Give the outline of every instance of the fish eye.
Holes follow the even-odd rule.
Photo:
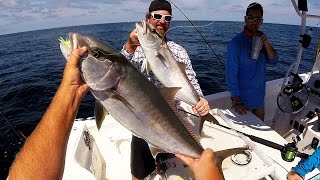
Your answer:
[[[92,51],[92,56],[96,58],[99,58],[101,54],[101,52],[99,50],[95,49],[93,50]]]
[[[114,55],[112,54],[106,53],[102,50],[97,48],[93,48],[95,49],[92,49],[91,54],[93,57],[100,61],[104,61],[107,60],[113,62],[113,58],[110,58]]]

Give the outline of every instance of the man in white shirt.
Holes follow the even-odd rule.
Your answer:
[[[131,167],[132,179],[142,179],[146,177],[155,170],[155,161],[149,149],[147,142],[140,138],[133,135],[131,145]],[[194,87],[201,98],[199,102],[193,108],[200,116],[204,116],[208,114],[210,110],[209,106],[208,101],[203,98],[203,94],[196,78],[196,74],[192,67],[191,62],[186,50],[184,48],[172,41],[168,41],[167,44],[169,48],[172,52],[176,60],[185,64],[186,64],[186,73],[190,82]],[[149,11],[146,16],[146,20],[155,27],[161,34],[165,35],[170,26],[170,22],[172,18],[172,12],[171,5],[168,1],[164,0],[155,0],[151,2],[149,7]],[[137,36],[137,31],[133,30],[130,35],[121,52],[125,57],[129,60],[139,69],[141,69],[142,63],[146,58],[141,47],[139,46],[139,42]],[[159,80],[158,80],[151,71],[149,74],[143,72],[146,77],[159,88],[163,87]]]

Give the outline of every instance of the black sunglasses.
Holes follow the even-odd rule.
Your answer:
[[[163,17],[165,21],[166,22],[170,22],[172,20],[173,16],[171,15],[165,15],[158,13],[151,13],[151,15],[153,18],[155,20],[160,21]]]
[[[250,16],[246,16],[246,19],[250,22],[254,22],[254,21],[259,23],[263,22],[263,18]]]

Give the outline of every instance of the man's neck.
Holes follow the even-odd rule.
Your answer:
[[[244,32],[247,37],[252,38],[253,37],[255,33],[254,32],[249,30],[246,25],[244,28]]]

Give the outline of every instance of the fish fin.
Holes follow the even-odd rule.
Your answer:
[[[203,116],[200,117],[199,128],[199,134],[201,134],[203,127],[203,125],[205,121],[209,121],[210,122],[218,125],[220,124],[216,118],[209,112],[207,115]]]
[[[199,132],[200,136],[203,128],[203,125],[205,120],[204,117],[201,116],[200,118],[199,125]]]
[[[141,72],[147,71],[145,72],[149,75],[150,70],[150,66],[148,61],[146,57],[142,63],[141,68]]]
[[[157,147],[156,146],[149,143],[148,144],[149,148],[151,153],[154,158],[156,158],[157,154],[162,153],[166,153],[166,152]]]
[[[187,122],[189,120],[190,116],[185,111],[177,109],[175,112],[178,117],[178,118],[190,134],[197,143],[202,147],[201,143],[200,142],[200,134],[190,126],[193,126],[191,125]]]
[[[108,113],[108,112],[103,106],[100,102],[101,101],[96,100],[95,103],[94,114],[96,121],[97,128],[100,129],[103,122],[105,118],[105,117]]]
[[[122,95],[115,91],[113,91],[113,96],[112,94],[111,98],[114,98],[119,100],[124,104],[130,109],[134,109],[134,105],[133,107]]]
[[[203,116],[205,120],[206,120],[217,125],[220,125],[219,121],[209,112],[207,115]]]
[[[176,103],[175,99],[176,93],[182,88],[180,87],[165,87],[163,88],[159,88],[160,91],[162,95],[165,99],[171,108],[172,110],[176,110],[177,109],[176,107]]]
[[[163,96],[169,105],[176,115],[180,121],[190,134],[197,143],[202,147],[202,144],[201,146],[199,135],[196,134],[192,129],[185,119],[185,118],[189,118],[186,116],[188,116],[186,112],[180,111],[179,112],[176,106],[175,96],[178,91],[179,90],[182,88],[178,87],[173,87],[167,88],[167,87],[165,88],[160,88],[160,91]]]
[[[158,50],[156,56],[159,58],[166,68],[168,68],[167,62],[167,58],[165,58]]]
[[[187,66],[187,64],[177,61],[177,63],[182,73],[186,79],[190,79],[189,78],[186,72]],[[198,96],[198,100],[200,98],[198,93],[194,86],[189,82],[188,84],[190,88],[191,88],[194,95]]]
[[[185,76],[186,78],[187,76],[186,72],[187,64],[177,61],[177,63],[179,67]]]

